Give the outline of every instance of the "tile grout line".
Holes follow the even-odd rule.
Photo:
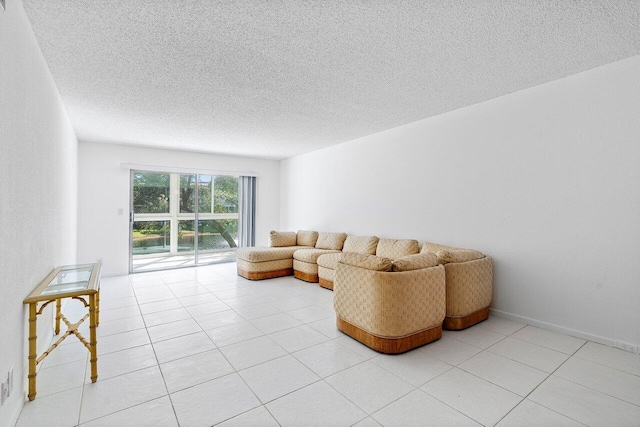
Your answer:
[[[118,410],[102,416],[88,420],[87,422],[98,420],[127,410],[144,404],[153,401],[159,398],[154,398],[156,399],[151,399],[147,401],[138,403],[138,404],[124,408]],[[81,408],[81,412],[78,417],[78,426],[81,426],[80,420],[82,413],[82,400],[79,408]],[[120,374],[107,379],[115,378],[121,376],[131,373],[130,371],[126,373]],[[84,399],[84,389],[85,383],[83,383],[82,391],[82,395],[81,399]],[[131,372],[136,372],[137,372],[148,368],[142,368]],[[142,346],[135,346],[129,348],[137,348]],[[119,352],[115,351],[116,352],[106,353],[107,354],[111,354]],[[118,350],[120,351],[124,351],[129,349]],[[158,371],[160,368],[158,365]],[[133,296],[136,298],[137,302],[137,297]],[[85,376],[86,378],[86,371]],[[138,307],[139,310],[139,304]],[[146,332],[146,326],[145,329]]]
[[[428,381],[419,387],[420,390],[454,410],[477,423],[482,424],[482,422],[473,418],[469,415],[463,413],[437,397],[425,391],[420,388],[439,377],[456,368],[482,381],[486,382],[502,389],[522,399],[518,403],[496,422],[495,425],[499,423],[510,413],[524,401],[527,397],[523,397],[512,391],[507,389],[500,385],[480,377],[459,367],[463,363],[485,352],[495,354],[501,357],[505,357],[488,350],[493,346],[501,342],[526,326],[526,325],[508,335],[493,331],[490,331],[501,335],[505,336],[486,348],[481,348],[461,340],[458,340],[464,343],[481,349],[481,351],[459,363],[448,370]],[[526,366],[526,364],[509,358],[508,359]],[[532,393],[532,390],[527,396]],[[546,379],[541,382],[541,383],[547,380]],[[530,367],[536,369],[538,368]],[[546,373],[544,371],[540,371]]]
[[[188,319],[194,321],[207,336],[216,349],[231,368],[232,372],[213,379],[210,381],[236,374],[261,405],[252,408],[216,423],[222,423],[240,416],[256,409],[262,406],[273,419],[280,424],[275,417],[269,410],[266,405],[291,394],[317,383],[322,382],[326,384],[333,390],[353,405],[361,410],[366,416],[360,422],[369,417],[373,418],[374,414],[392,405],[396,402],[417,390],[422,392],[467,418],[479,422],[456,409],[420,388],[440,377],[453,369],[457,369],[479,379],[515,395],[522,399],[495,423],[500,423],[519,406],[526,400],[549,410],[555,413],[579,423],[580,422],[571,417],[532,400],[528,400],[530,396],[551,378],[556,378],[561,379],[617,400],[631,405],[638,406],[632,403],[608,394],[597,389],[583,385],[573,381],[565,379],[557,375],[557,371],[574,358],[592,363],[620,372],[634,376],[634,375],[616,368],[586,359],[584,359],[576,354],[592,341],[586,340],[563,361],[550,372],[546,372],[540,369],[499,354],[492,351],[491,347],[503,341],[509,337],[522,341],[535,346],[567,355],[567,353],[549,347],[518,338],[512,336],[513,334],[521,330],[528,325],[525,325],[513,332],[512,332],[486,348],[481,348],[452,336],[448,337],[461,342],[472,347],[479,348],[479,352],[466,358],[455,365],[451,365],[447,362],[437,358],[424,352],[420,353],[451,366],[447,370],[441,373],[419,386],[415,386],[409,383],[412,388],[411,390],[370,414],[359,406],[328,382],[328,378],[346,371],[357,366],[361,366],[368,362],[372,361],[376,356],[368,358],[346,346],[342,342],[338,341],[343,335],[336,337],[329,336],[309,325],[329,318],[329,317],[308,321],[303,321],[289,314],[292,311],[301,310],[306,308],[317,307],[324,309],[327,308],[327,302],[320,302],[316,301],[310,305],[286,311],[282,310],[282,313],[287,314],[301,323],[290,327],[267,333],[264,332],[251,321],[257,321],[270,315],[257,317],[251,320],[246,318],[236,310],[246,307],[250,307],[259,305],[259,303],[236,307],[227,306],[237,314],[249,324],[255,327],[260,331],[261,335],[257,337],[247,338],[222,347],[219,347],[201,326],[199,321],[195,317],[187,308],[181,300],[175,294],[173,289],[168,288],[183,309],[187,310],[189,317],[186,319],[177,320],[152,326],[147,326],[146,320],[141,312],[137,294],[133,285],[129,280],[129,286],[135,299],[149,343],[131,347],[129,348],[137,348],[150,344],[154,353],[155,361],[165,387],[166,395],[169,399],[177,423],[178,421],[177,412],[172,400],[156,351],[154,343],[151,339],[148,329],[157,326],[166,325]],[[254,391],[240,374],[241,371],[273,361],[287,356],[291,356],[299,363],[304,366],[320,378],[303,386],[290,391],[283,395],[263,403]],[[546,375],[543,380],[539,383],[523,397],[499,385],[478,376],[459,367],[460,365],[477,356],[484,353],[495,354],[544,373]],[[352,352],[363,358],[361,361],[324,377],[320,377],[308,366],[296,357],[293,353],[305,350],[331,341],[342,346],[347,350]],[[261,338],[266,337],[286,353],[281,356],[252,365],[239,370],[234,367],[221,349],[233,345],[244,343],[253,339]],[[287,350],[271,337],[271,335],[301,327],[304,326],[311,328],[315,331],[328,339],[320,343],[310,345],[292,352]],[[285,292],[293,298],[299,298],[305,300],[309,296],[306,292],[308,288],[298,289],[295,287],[277,286],[278,291]],[[82,385],[82,389],[80,393],[80,405],[78,415],[78,424],[79,426],[82,415],[82,406],[85,395],[87,369],[88,363],[86,358]],[[161,396],[138,404],[133,406],[121,409],[97,418],[98,419],[112,415],[144,404],[163,397]],[[246,289],[249,294],[244,296],[254,296],[262,299],[261,295],[251,292],[257,288],[246,285],[238,288]],[[202,285],[195,277],[191,276],[195,282],[207,289],[207,295],[210,294],[226,305],[227,304],[208,288]],[[192,335],[199,332],[186,333],[187,334],[161,340],[157,343],[177,338]],[[375,364],[377,366],[406,383],[402,378],[382,366]],[[184,391],[202,384],[208,382],[208,380],[177,391],[175,393]],[[221,285],[236,283],[225,277]],[[147,368],[142,368],[132,371],[114,376],[113,378],[142,370]],[[192,354],[173,359],[164,363],[171,362],[192,356]],[[165,286],[182,282],[174,282],[168,283],[163,280],[161,276],[158,276]],[[503,333],[486,328],[482,330],[502,335]],[[101,357],[106,355],[128,350],[128,348],[113,352],[102,354]],[[162,313],[170,310],[161,310],[150,314]],[[153,286],[145,286],[140,289],[150,288]],[[200,354],[210,350],[205,350],[195,354]],[[113,309],[124,308],[126,307],[116,307]],[[122,299],[129,298],[127,296],[118,299]],[[54,368],[61,365],[57,365],[50,368]],[[212,328],[211,330],[220,329],[218,328]],[[167,301],[161,300],[156,302]],[[125,331],[124,333],[133,331]],[[221,327],[230,326],[226,325]]]
[[[179,423],[176,411],[164,377],[164,375],[159,362],[155,347],[152,341],[148,331],[148,327],[145,320],[143,314],[143,323],[145,326],[145,330],[149,339],[149,342],[155,358],[157,365],[156,365],[160,374],[165,390],[167,394],[166,395],[169,399],[171,406],[177,424],[179,427]],[[136,293],[136,300],[138,298]],[[140,305],[138,302],[138,309]],[[139,406],[138,404],[134,406]],[[148,402],[144,402],[143,404]]]
[[[562,363],[546,376],[546,378],[542,381],[535,387],[525,396],[523,398],[519,404],[515,406],[506,414],[497,422],[499,423],[503,419],[517,407],[523,402],[528,399],[530,395],[534,393],[538,388],[552,377],[555,372],[559,369],[578,352],[582,348],[590,341],[586,341],[578,348],[565,360]],[[584,425],[584,424],[567,415],[561,413],[538,402],[532,400],[530,401],[541,406],[558,414]],[[546,348],[546,347],[540,346]]]

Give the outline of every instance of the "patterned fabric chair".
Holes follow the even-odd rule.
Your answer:
[[[331,253],[320,255],[317,259],[318,269],[319,285],[325,288],[332,290],[334,286],[335,272],[338,263],[342,256],[342,253]],[[375,254],[379,239],[377,236],[358,236],[348,235],[344,243],[342,252],[347,253]]]
[[[259,280],[290,275],[293,275],[293,254],[298,250],[308,248],[313,248],[318,238],[318,233],[314,231],[305,231],[301,230],[297,232],[282,232],[270,231],[270,247],[253,247],[241,248],[237,250],[237,274],[249,280]]]
[[[445,293],[445,267],[438,264],[437,257],[431,253],[416,254],[402,257],[393,261],[389,258],[353,253],[344,253],[337,265],[334,292],[334,304],[337,320],[337,328],[344,333],[375,350],[387,354],[402,353],[440,338],[446,310]]]
[[[325,254],[340,253],[347,237],[346,233],[338,233],[320,232],[314,248],[297,250],[293,255],[293,273],[296,278],[309,282],[315,283],[319,282],[318,269],[317,261],[320,256]]]
[[[443,325],[444,329],[453,330],[462,330],[489,318],[489,307],[492,299],[493,279],[492,259],[478,251],[451,247],[432,243],[425,243],[422,248],[421,253],[435,253],[439,263],[444,265],[446,276],[446,317]]]

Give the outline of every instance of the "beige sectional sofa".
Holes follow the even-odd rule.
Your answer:
[[[319,233],[314,231],[280,232],[271,231],[269,248],[241,248],[237,253],[238,274],[252,281],[288,275],[310,282],[320,282],[320,286],[334,290],[334,305],[337,317],[337,325],[340,330],[374,349],[386,353],[403,352],[441,337],[441,329],[458,330],[467,328],[488,318],[493,286],[493,274],[492,259],[478,251],[426,243],[421,248],[416,240],[380,239],[374,236],[353,236],[342,233]]]

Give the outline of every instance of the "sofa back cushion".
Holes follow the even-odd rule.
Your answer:
[[[419,245],[417,240],[413,240],[407,239],[403,240],[391,239],[380,239],[375,254],[378,256],[394,259],[409,255],[416,254],[420,251]]]
[[[345,241],[343,248],[343,252],[351,252],[375,255],[379,238],[375,236],[358,236],[348,235]]]
[[[347,236],[345,233],[320,232],[315,246],[318,249],[323,249],[342,250],[344,242]]]
[[[295,232],[286,232],[270,230],[269,245],[271,247],[280,247],[295,246],[297,238]]]
[[[421,253],[431,252],[436,254],[439,263],[444,264],[456,262],[465,262],[474,260],[484,258],[484,254],[476,250],[459,248],[426,242],[421,249]]]
[[[426,242],[425,242],[422,247],[421,249],[421,253],[428,252],[436,253],[440,250],[457,250],[461,248],[457,248],[434,243]]]
[[[439,264],[437,257],[434,253],[426,252],[427,253],[422,253],[410,255],[405,256],[394,260],[393,263],[392,271],[408,271],[434,267]]]
[[[392,260],[387,258],[367,254],[353,253],[343,253],[339,263],[376,271],[391,271],[392,267]]]
[[[440,264],[465,262],[479,259],[484,258],[484,254],[478,251],[470,249],[459,249],[455,250],[440,250],[435,253]]]
[[[307,246],[314,247],[317,241],[318,237],[318,232],[314,231],[300,230],[297,233],[297,245],[302,246]]]

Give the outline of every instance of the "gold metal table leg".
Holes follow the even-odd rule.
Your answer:
[[[89,313],[90,327],[89,325],[90,333],[90,352],[91,374],[91,378],[92,382],[96,382],[98,377],[97,366],[97,343],[96,330],[98,317],[97,308],[97,294],[90,294],[89,297]]]
[[[29,388],[28,397],[30,401],[34,400],[36,396],[36,377],[37,373],[36,369],[37,359],[37,303],[29,303],[29,336],[28,340],[29,344],[29,353],[28,360],[29,364],[28,385]]]
[[[60,327],[61,303],[61,299],[57,299],[56,302],[56,308],[55,327],[55,333],[57,336],[60,332]]]

